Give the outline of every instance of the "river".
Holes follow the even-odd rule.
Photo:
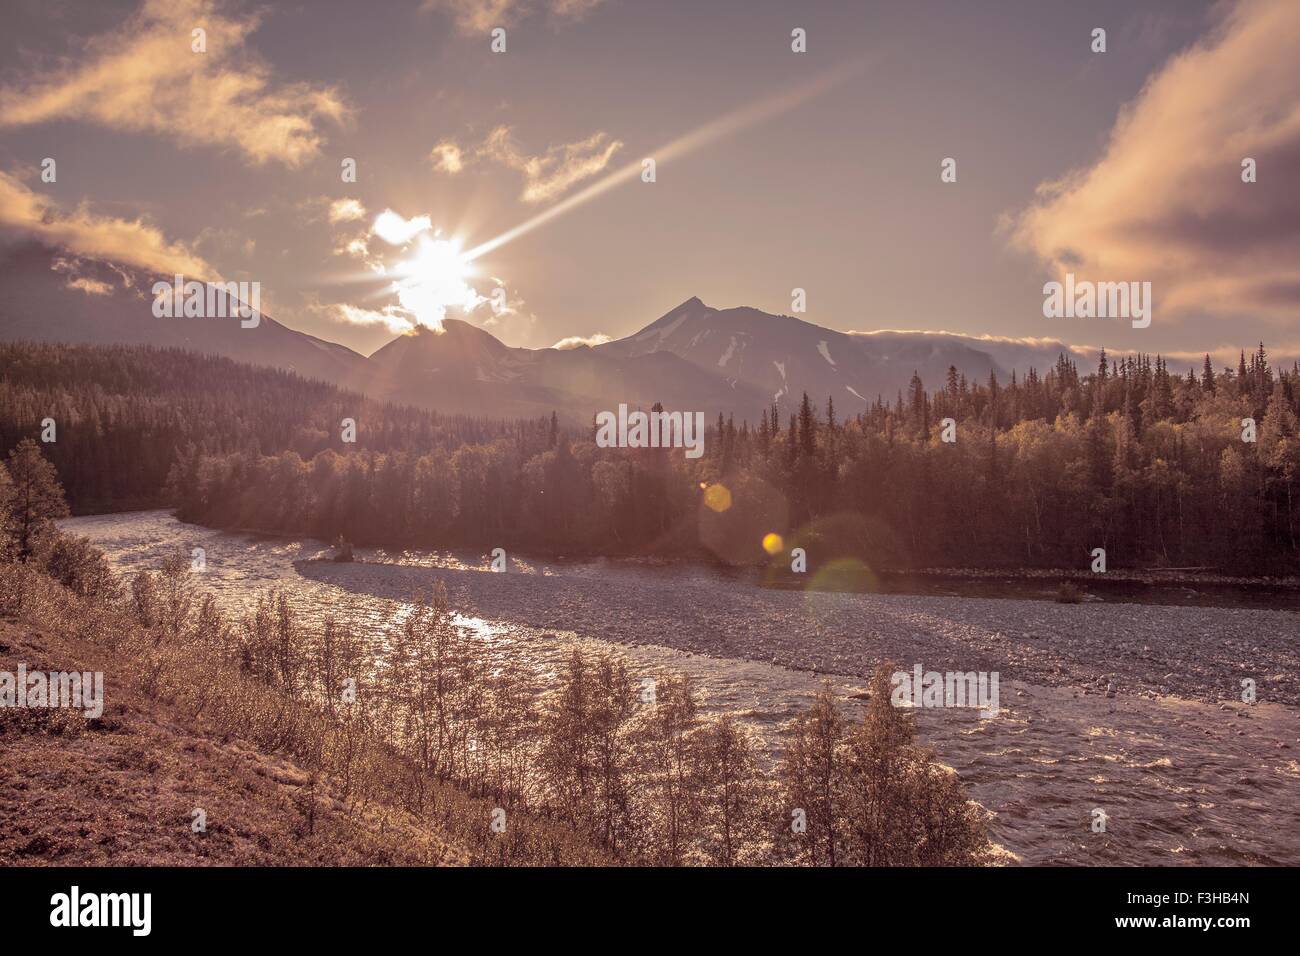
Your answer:
[[[319,541],[216,531],[179,522],[167,511],[68,518],[61,526],[102,548],[119,571],[155,568],[169,555],[203,547],[207,566],[200,580],[226,610],[239,614],[272,588],[284,592],[307,621],[328,615],[381,641],[416,591],[443,580],[460,623],[485,634],[493,651],[527,663],[543,682],[554,677],[573,644],[624,655],[637,677],[675,670],[691,674],[705,711],[735,713],[762,737],[769,762],[779,753],[782,729],[827,679],[853,718],[859,714],[867,676],[879,659],[937,670],[998,670],[1001,710],[992,718],[961,708],[920,709],[917,724],[920,740],[960,774],[971,794],[990,814],[990,835],[1011,861],[1032,864],[1300,864],[1300,618],[1288,610],[1153,607],[1123,604],[1080,606],[987,598],[822,593],[763,589],[753,580],[701,568],[656,568],[627,562],[547,563],[512,558],[506,574],[490,572],[487,554],[357,549],[358,564],[322,563],[329,549]],[[1249,705],[1238,698],[1242,674],[1257,682],[1259,699]],[[1106,817],[1105,832],[1093,832],[1099,809]]]

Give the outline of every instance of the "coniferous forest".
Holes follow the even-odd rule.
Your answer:
[[[344,538],[356,543],[447,548],[505,548],[553,554],[656,554],[759,563],[768,531],[808,546],[813,557],[855,557],[874,567],[1086,567],[1092,548],[1105,547],[1111,567],[1199,567],[1240,574],[1294,574],[1299,554],[1300,369],[1273,370],[1263,345],[1232,368],[1173,369],[1158,355],[1101,356],[1089,371],[1064,354],[1046,373],[969,383],[954,367],[944,383],[925,383],[914,376],[909,390],[853,416],[806,395],[795,407],[775,405],[755,423],[719,416],[706,433],[704,457],[689,461],[679,449],[598,449],[592,430],[551,417],[527,421],[480,420],[376,402],[296,375],[179,351],[148,348],[14,344],[0,346],[0,454],[53,423],[58,440],[44,444],[75,514],[172,506],[182,519],[212,526]],[[343,419],[356,421],[356,442],[342,441]]]

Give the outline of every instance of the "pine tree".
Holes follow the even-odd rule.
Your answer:
[[[799,414],[799,443],[801,454],[804,458],[811,460],[815,452],[816,417],[806,391],[802,397]]]
[[[7,469],[12,488],[7,507],[9,528],[20,560],[26,561],[32,554],[37,540],[51,527],[53,520],[67,516],[69,512],[54,466],[45,458],[36,442],[30,438],[25,438],[13,449],[8,458]]]

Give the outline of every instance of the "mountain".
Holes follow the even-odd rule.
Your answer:
[[[851,332],[852,336],[862,341],[863,345],[893,356],[896,363],[917,362],[919,371],[928,386],[941,384],[947,368],[946,359],[973,380],[977,374],[983,381],[987,379],[988,369],[983,364],[991,360],[1002,382],[1013,369],[1023,378],[1030,368],[1036,368],[1041,375],[1054,366],[1062,353],[1080,359],[1080,353],[1071,346],[1057,339],[1018,339],[998,337],[974,337],[956,333],[882,330],[871,332]],[[937,369],[942,363],[942,374],[934,379],[925,369]],[[1087,362],[1095,362],[1096,354],[1089,350]]]
[[[932,338],[922,333],[893,333],[885,337],[836,332],[790,316],[768,314],[752,308],[714,309],[693,297],[635,334],[595,347],[599,351],[625,358],[642,358],[665,353],[675,355],[705,373],[722,378],[732,386],[755,388],[770,401],[788,408],[806,392],[820,404],[829,395],[850,415],[863,410],[879,396],[888,401],[906,387],[915,371],[931,390],[945,380],[949,365],[954,365],[969,378],[984,380],[993,371],[1003,380],[1009,375],[987,352],[964,342]]]
[[[30,242],[0,248],[0,337],[98,344],[118,343],[178,347],[295,371],[386,399],[455,413],[507,417],[559,414],[573,421],[589,422],[597,411],[662,403],[668,410],[703,411],[710,419],[720,411],[753,422],[775,401],[788,413],[806,391],[820,406],[829,394],[844,414],[856,414],[880,397],[891,402],[917,372],[930,390],[942,385],[951,364],[972,380],[985,381],[991,372],[1006,381],[1009,367],[1051,366],[1060,343],[1025,343],[910,332],[845,333],[751,308],[715,309],[692,297],[631,336],[593,347],[528,349],[507,346],[480,327],[448,318],[440,331],[422,327],[394,339],[367,358],[340,345],[289,328],[264,315],[258,326],[244,329],[238,319],[160,318],[153,315],[151,285],[160,278],[107,263],[76,258]]]
[[[243,328],[237,318],[157,318],[153,313],[151,288],[155,281],[172,279],[87,260],[77,260],[34,242],[0,248],[0,332],[7,340],[56,341],[93,344],[135,344],[182,348],[295,371],[307,377],[341,383],[367,362],[363,356],[342,346],[289,328],[264,315],[256,327]]]
[[[586,347],[562,350],[508,347],[484,330],[461,320],[445,319],[441,332],[422,327],[389,343],[370,356],[370,363],[345,383],[370,394],[454,412],[496,415],[537,415],[556,410],[567,417],[587,422],[597,411],[616,408],[619,403],[647,407],[658,401],[670,410],[735,410],[755,417],[763,406],[762,395],[755,389],[701,374],[689,363],[669,353],[624,357]]]

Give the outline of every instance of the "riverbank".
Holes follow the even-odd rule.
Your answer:
[[[766,575],[763,586],[780,589],[875,594],[900,594],[1047,601],[1058,603],[1099,602],[1205,608],[1249,608],[1292,611],[1300,615],[1300,578],[1250,578],[1187,570],[1117,569],[1101,574],[1058,569],[937,569],[872,571],[859,564],[847,563],[841,566],[796,575],[781,568]],[[1074,590],[1074,600],[1063,600],[1062,586],[1068,583]]]
[[[866,676],[881,659],[931,669],[1000,671],[1002,713],[991,720],[962,709],[933,709],[917,714],[918,735],[969,785],[972,796],[991,813],[990,837],[1025,863],[1078,865],[1300,863],[1300,638],[1293,614],[1259,609],[1171,608],[1098,602],[1067,606],[1046,601],[796,591],[765,588],[751,575],[683,566],[640,566],[623,562],[549,563],[510,558],[508,573],[491,573],[486,554],[357,550],[364,563],[313,561],[330,550],[312,539],[258,539],[187,525],[159,512],[70,522],[72,531],[90,536],[123,572],[159,566],[164,557],[202,545],[209,569],[200,583],[233,613],[251,613],[250,595],[280,588],[310,621],[328,616],[383,641],[415,592],[443,582],[460,620],[483,634],[493,660],[555,676],[572,646],[625,655],[635,675],[687,672],[699,691],[704,712],[733,712],[778,754],[789,722],[828,680],[849,720],[859,717]],[[1092,833],[1090,812],[1101,806],[1112,819],[1110,834]],[[1243,703],[1241,680],[1255,680],[1257,703]]]
[[[813,563],[806,573],[792,573],[785,561],[737,566],[723,563],[705,549],[689,554],[637,554],[557,553],[506,549],[512,560],[559,566],[697,570],[774,589],[841,593],[994,598],[1058,602],[1063,582],[1076,586],[1084,601],[1187,607],[1247,608],[1294,611],[1300,616],[1300,576],[1237,576],[1205,568],[1111,568],[1102,573],[1063,568],[872,568],[855,558]],[[413,544],[356,546],[383,556],[421,552],[471,554],[474,548],[426,548]],[[210,528],[228,534],[244,534],[267,540],[298,541],[305,536],[248,527]],[[78,517],[113,517],[113,512]],[[488,565],[488,552],[484,550],[482,564]]]
[[[0,620],[0,671],[14,673],[21,663],[31,670],[105,673],[105,707],[101,717],[88,718],[80,711],[0,707],[0,865],[118,866],[465,865],[469,855],[408,813],[379,803],[363,809],[345,805],[331,776],[310,773],[291,758],[260,749],[248,741],[216,734],[177,708],[143,694],[122,673],[120,662],[100,647],[22,622]]]

